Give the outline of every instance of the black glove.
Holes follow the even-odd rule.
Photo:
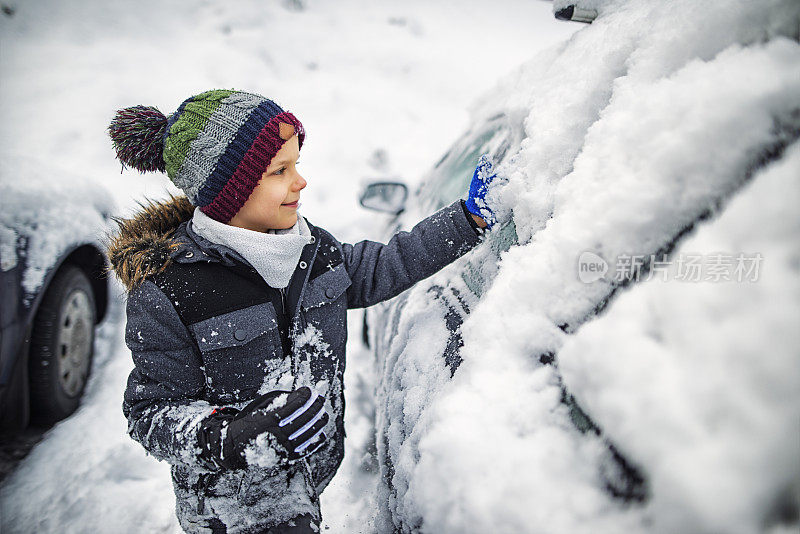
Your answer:
[[[217,410],[202,423],[199,434],[201,457],[216,466],[228,469],[244,468],[248,465],[242,452],[256,437],[266,432],[277,442],[276,451],[284,460],[292,461],[305,457],[319,449],[328,437],[321,431],[330,419],[324,408],[325,397],[313,393],[308,386],[292,391],[276,390],[260,396],[244,407],[241,411],[228,407]],[[282,394],[289,394],[285,404],[277,408],[269,409],[273,401]]]

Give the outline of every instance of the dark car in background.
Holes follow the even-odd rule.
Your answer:
[[[6,158],[0,190],[0,307],[0,429],[7,431],[22,429],[32,421],[41,425],[51,424],[70,415],[78,406],[91,371],[95,330],[106,315],[110,299],[103,240],[114,204],[109,194],[95,185],[57,173],[45,173],[38,164],[19,158]],[[6,171],[13,168],[35,169],[33,178],[22,183],[10,179]]]

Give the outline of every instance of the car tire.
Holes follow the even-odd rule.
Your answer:
[[[51,424],[72,414],[77,408],[86,385],[91,367],[93,353],[95,318],[95,300],[90,282],[82,270],[74,266],[67,265],[58,271],[47,289],[35,318],[31,339],[29,358],[29,371],[31,414],[33,421],[40,424]]]

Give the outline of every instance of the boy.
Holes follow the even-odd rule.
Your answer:
[[[422,221],[409,232],[400,232],[385,245],[368,241],[345,245],[298,214],[300,194],[307,183],[295,167],[306,133],[296,117],[260,95],[230,90],[212,90],[189,98],[168,118],[152,107],[137,106],[119,111],[108,129],[120,160],[140,171],[163,171],[187,195],[148,205],[130,220],[116,219],[119,229],[108,250],[112,268],[128,289],[126,339],[135,364],[125,392],[123,411],[129,422],[129,434],[157,459],[170,462],[179,523],[186,532],[317,532],[321,520],[318,497],[335,473],[344,455],[343,383],[347,309],[368,306],[391,298],[460,257],[478,243],[483,229],[495,220],[483,197],[492,176],[488,162],[476,169],[467,203],[460,200]]]

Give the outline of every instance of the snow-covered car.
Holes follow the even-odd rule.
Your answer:
[[[489,153],[503,183],[489,194],[508,211],[509,222],[492,230],[476,250],[404,294],[367,312],[367,339],[377,358],[376,448],[381,472],[376,523],[378,532],[773,532],[797,523],[800,504],[800,335],[800,254],[798,250],[800,174],[800,4],[792,2],[681,2],[553,2],[557,14],[569,6],[592,22],[563,44],[544,52],[504,79],[474,105],[471,127],[450,148],[407,201],[403,185],[383,182],[366,188],[361,204],[394,213],[386,237],[464,195],[479,155]]]
[[[109,293],[103,237],[108,229],[114,203],[110,194],[97,186],[25,158],[8,156],[3,158],[2,180],[0,184],[0,361],[0,429],[11,430],[26,427],[32,417],[38,424],[49,424],[70,415],[77,408],[91,369],[95,329],[105,316],[108,307]]]

